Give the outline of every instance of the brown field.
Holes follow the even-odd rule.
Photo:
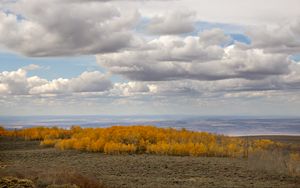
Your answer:
[[[257,167],[258,161],[251,159],[204,157],[190,157],[147,155],[107,155],[100,153],[93,153],[70,150],[62,151],[52,148],[46,148],[39,146],[39,141],[24,141],[20,139],[4,138],[0,138],[0,177],[11,175],[12,176],[31,179],[39,187],[45,187],[50,184],[59,184],[68,179],[74,179],[71,181],[86,181],[81,183],[82,187],[96,187],[97,182],[101,182],[99,187],[256,187],[300,187],[300,178],[275,169],[261,168]],[[300,140],[298,136],[291,140]],[[285,136],[284,140],[291,139]],[[96,183],[93,186],[92,182]]]

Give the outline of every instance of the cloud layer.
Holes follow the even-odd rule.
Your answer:
[[[219,103],[230,106],[246,103],[245,109],[253,104],[249,100],[273,106],[280,100],[284,101],[284,96],[289,96],[288,105],[298,108],[300,84],[300,63],[296,56],[300,54],[300,17],[295,18],[297,8],[291,7],[291,12],[274,15],[271,11],[261,15],[263,22],[248,22],[247,18],[251,15],[248,11],[261,12],[255,5],[259,5],[270,10],[281,10],[278,5],[287,6],[284,0],[276,0],[277,4],[271,7],[255,0],[247,3],[249,10],[242,7],[240,11],[235,6],[244,4],[236,0],[229,0],[236,3],[232,8],[223,2],[212,0],[208,2],[191,0],[182,1],[156,0],[143,1],[131,0],[124,1],[112,0],[69,0],[65,1],[53,0],[22,0],[18,1],[1,1],[0,10],[0,47],[2,52],[8,51],[30,57],[65,57],[85,55],[96,57],[98,68],[90,71],[88,67],[75,77],[58,76],[53,79],[32,74],[39,66],[32,64],[25,67],[23,65],[10,72],[0,68],[0,102],[4,107],[26,101],[29,106],[31,100],[43,105],[52,103],[59,106],[68,102],[79,105],[85,103],[98,109],[105,104],[108,109],[119,105],[127,107],[136,104],[138,113],[141,106],[150,106],[157,111],[168,105],[168,109],[186,105],[186,109],[195,109],[200,106],[210,106],[217,111]],[[226,23],[211,23],[210,20],[222,21],[224,15],[224,22],[237,19],[238,24]],[[298,3],[293,0],[288,0],[293,5]],[[65,72],[72,71],[72,64]],[[198,23],[205,23],[210,26],[206,27]],[[208,16],[209,20],[202,20]],[[245,37],[250,41],[243,41]]]

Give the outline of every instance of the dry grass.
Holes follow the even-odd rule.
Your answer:
[[[42,172],[40,171],[30,171],[26,170],[18,169],[7,171],[2,171],[0,175],[2,177],[13,177],[13,179],[22,180],[26,178],[26,179],[33,182],[36,187],[41,188],[79,188],[77,187],[84,188],[108,188],[104,184],[100,182],[96,179],[91,176],[87,175],[83,175],[70,168],[66,168],[60,170],[54,169],[50,170],[44,169],[46,170]]]
[[[81,188],[76,185],[66,184],[62,184],[64,185],[50,185],[46,187],[49,188]]]
[[[66,169],[64,170],[59,172],[55,172],[54,179],[53,177],[54,184],[59,184],[57,185],[68,183],[70,184],[79,186],[81,188],[102,188],[106,187],[96,179],[91,176],[85,176],[75,171],[74,171]]]
[[[27,179],[20,179],[15,177],[11,177],[7,176],[9,177],[4,177],[0,178],[0,187],[3,188],[35,188],[35,186],[33,182],[31,180]]]
[[[284,174],[294,176],[299,176],[300,178],[300,159],[298,158],[298,154],[288,153],[290,152],[285,152],[281,150],[277,150],[269,151],[265,150],[263,151],[258,151],[253,153],[249,155],[248,162],[249,167],[254,170],[262,170],[276,173],[280,174]]]

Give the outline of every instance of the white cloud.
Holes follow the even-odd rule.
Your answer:
[[[300,17],[298,17],[298,19],[289,20],[288,23],[281,23],[277,25],[273,26],[268,26],[268,25],[257,27],[251,27],[247,33],[247,35],[251,38],[252,42],[251,47],[258,48],[260,48],[267,52],[272,53],[283,53],[291,55],[292,54],[296,54],[300,53]]]
[[[141,109],[143,113],[153,112],[170,113],[174,112],[179,113],[183,111],[192,113],[205,106],[208,111],[204,110],[203,113],[213,112],[212,114],[216,114],[215,109],[225,108],[235,105],[240,105],[254,99],[250,104],[245,106],[253,109],[253,102],[257,102],[268,105],[280,102],[286,109],[290,104],[294,107],[298,105],[296,96],[299,92],[300,86],[300,66],[295,61],[289,66],[295,66],[290,74],[267,77],[261,80],[248,80],[240,78],[235,78],[222,80],[206,81],[185,79],[169,81],[157,81],[144,82],[136,81],[122,82],[111,84],[105,75],[98,72],[85,72],[75,78],[67,79],[60,78],[52,80],[43,79],[36,76],[28,77],[23,69],[15,71],[0,73],[0,103],[2,107],[0,110],[3,114],[15,113],[13,114],[35,113],[32,109],[38,110],[39,114],[81,113],[88,114],[95,112],[108,114],[123,113],[140,113]],[[127,109],[134,104],[134,108]],[[287,102],[285,96],[289,96]]]
[[[31,71],[34,70],[42,68],[38,65],[34,64],[29,64],[29,65],[22,68],[23,69],[27,71]]]
[[[129,96],[142,95],[146,95],[155,94],[157,91],[157,86],[154,84],[139,82],[130,82],[126,83],[115,83],[114,88],[112,92],[112,95],[117,96]]]
[[[152,16],[158,14],[162,14],[168,10],[195,10],[197,14],[197,19],[211,22],[230,23],[245,25],[275,24],[279,21],[290,20],[296,17],[300,16],[300,11],[299,0],[267,0],[263,1],[259,0],[244,1],[236,0],[228,0],[224,1],[216,0],[179,0],[170,2],[151,1],[144,3],[140,3],[124,1],[119,2],[120,6],[127,7],[134,7],[139,9],[144,15],[148,16]]]
[[[101,73],[97,71],[93,71],[95,72],[84,72],[79,76],[75,78],[69,79],[65,79],[61,78],[50,81],[45,84],[31,88],[29,91],[30,94],[47,94],[52,93],[57,94],[61,93],[94,92],[101,92],[109,90],[112,86],[111,82],[106,78],[106,76]]]
[[[28,89],[27,86],[26,71],[23,69],[18,69],[17,71],[13,71],[11,72],[5,71],[1,73],[0,74],[0,83],[2,86],[2,93],[14,94],[19,95],[17,94],[22,94],[27,93]]]
[[[134,36],[132,36],[131,29],[139,18],[138,12],[132,12],[124,15],[116,8],[108,4],[86,3],[87,4],[69,3],[56,0],[45,1],[35,0],[22,0],[16,2],[12,7],[10,13],[0,12],[0,41],[2,46],[11,50],[30,56],[63,56],[68,55],[91,54],[116,51],[133,45]]]
[[[287,74],[290,72],[290,66],[291,62],[286,55],[265,53],[262,49],[248,49],[238,45],[222,48],[221,44],[229,40],[229,37],[219,30],[215,29],[201,33],[198,38],[189,36],[184,38],[174,37],[162,37],[152,40],[145,44],[145,48],[141,50],[116,52],[117,53],[97,55],[97,62],[114,74],[120,74],[131,80],[146,81],[178,80],[183,79],[206,80],[218,80],[234,78],[255,79],[261,79],[269,76]]]
[[[50,81],[41,78],[37,76],[28,77],[26,68],[22,68],[15,71],[7,72],[9,71],[0,72],[0,93],[4,95],[29,95],[48,94],[52,94],[69,93],[67,94],[86,92],[101,92],[108,91],[112,87],[111,83],[105,75],[97,71],[91,72],[84,72],[76,78],[68,79],[59,78]]]
[[[220,29],[216,28],[209,30],[205,30],[199,34],[199,41],[201,45],[206,46],[219,45],[223,45],[229,42],[230,41],[230,37],[224,34],[224,31]]]
[[[6,84],[2,84],[1,82],[0,87],[0,94],[4,94],[8,92],[8,85]]]
[[[149,33],[159,35],[174,35],[192,32],[195,28],[194,29],[195,16],[195,12],[187,12],[176,11],[163,15],[158,15],[151,18],[150,17],[150,22],[147,24],[146,29]]]

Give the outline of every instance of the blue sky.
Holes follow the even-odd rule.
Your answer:
[[[76,77],[80,74],[85,71],[90,71],[97,70],[102,72],[106,71],[99,66],[97,66],[95,56],[87,55],[88,56],[68,57],[48,57],[44,58],[27,57],[17,54],[6,52],[0,53],[1,62],[0,71],[13,71],[31,64],[35,64],[40,66],[42,68],[29,72],[29,75],[36,75],[48,79],[54,79],[59,77],[68,78]]]

